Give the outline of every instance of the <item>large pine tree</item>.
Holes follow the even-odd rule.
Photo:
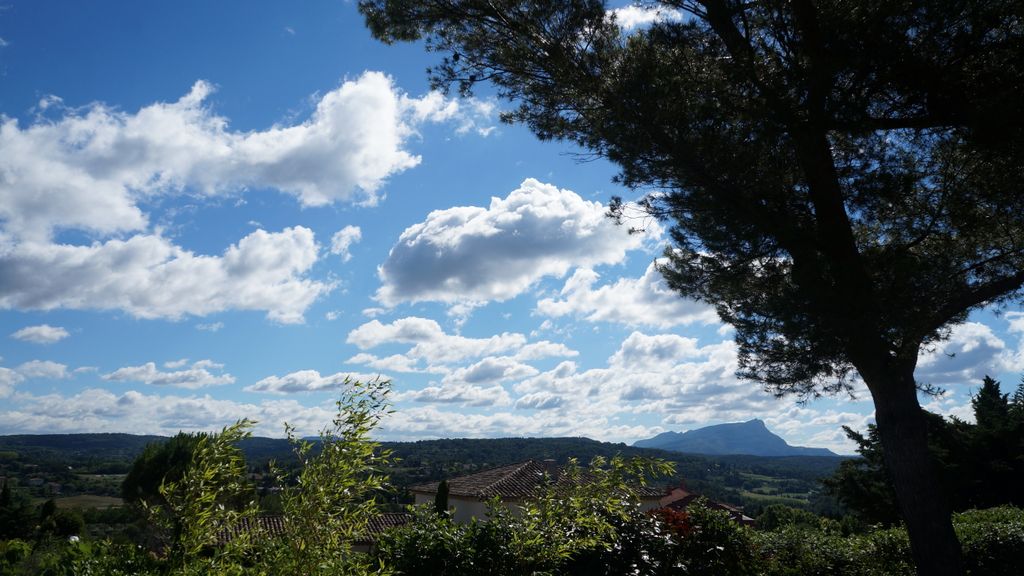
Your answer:
[[[927,448],[927,424],[919,405],[915,368],[920,349],[942,339],[973,310],[1019,298],[1024,280],[1024,138],[1024,8],[1019,0],[711,0],[642,2],[679,16],[633,32],[620,28],[601,0],[532,1],[502,0],[363,0],[360,5],[371,31],[383,41],[421,40],[445,57],[431,72],[435,85],[470,92],[476,83],[487,81],[515,105],[505,119],[526,124],[540,137],[569,140],[618,164],[624,184],[651,191],[642,207],[672,224],[665,277],[679,293],[714,304],[721,318],[735,327],[742,375],[780,394],[812,395],[848,390],[857,375],[866,383],[874,401],[879,435],[920,574],[961,574],[959,548]],[[620,218],[630,215],[621,201],[613,206]]]

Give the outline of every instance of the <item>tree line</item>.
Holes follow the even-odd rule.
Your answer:
[[[944,496],[956,511],[986,508],[1005,504],[1024,506],[1024,495],[1020,492],[1024,483],[1024,379],[1012,394],[1002,393],[1000,383],[987,375],[971,402],[975,423],[969,423],[955,417],[948,419],[925,411],[929,433],[929,451],[936,464],[937,483],[942,487]],[[825,480],[825,485],[848,510],[867,523],[898,524],[900,520],[891,473],[885,461],[877,427],[870,424],[866,434],[844,427],[847,436],[857,444],[860,459],[844,461],[834,475]]]

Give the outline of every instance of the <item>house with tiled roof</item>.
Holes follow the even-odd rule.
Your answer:
[[[243,518],[232,528],[222,529],[217,535],[217,545],[223,545],[240,534],[255,531],[260,537],[269,538],[277,538],[285,535],[285,518],[281,516],[260,516],[251,518]],[[357,538],[352,547],[354,551],[368,552],[375,544],[377,538],[388,529],[401,526],[411,521],[412,515],[405,513],[379,513],[369,520],[365,533]]]
[[[661,498],[660,503],[661,507],[675,509],[673,510],[683,511],[690,505],[702,497],[698,494],[690,491],[683,484],[671,490]],[[714,501],[704,498],[705,505],[711,509],[722,510],[729,514],[730,518],[736,523],[753,527],[756,523],[754,519],[744,514],[741,508],[728,504]]]
[[[561,475],[561,468],[552,461],[529,460],[524,462],[493,468],[471,474],[448,479],[448,506],[454,510],[452,518],[457,522],[468,522],[473,518],[484,519],[487,514],[487,502],[496,497],[514,510],[516,505],[534,495],[546,482],[557,481]],[[410,487],[416,505],[433,504],[440,482],[433,482]],[[660,507],[660,500],[665,494],[665,490],[648,487],[638,487],[637,492],[640,497],[642,511]]]

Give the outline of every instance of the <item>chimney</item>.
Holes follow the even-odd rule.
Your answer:
[[[540,462],[543,467],[545,472],[549,478],[553,481],[557,481],[560,475],[561,470],[554,459],[545,459]]]

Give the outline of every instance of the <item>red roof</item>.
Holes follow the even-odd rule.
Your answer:
[[[681,511],[684,510],[692,503],[700,497],[700,495],[689,491],[682,487],[678,487],[673,489],[659,501],[661,506]],[[707,507],[727,512],[733,521],[746,525],[755,525],[754,519],[744,515],[742,509],[735,506],[706,499],[706,503]]]

